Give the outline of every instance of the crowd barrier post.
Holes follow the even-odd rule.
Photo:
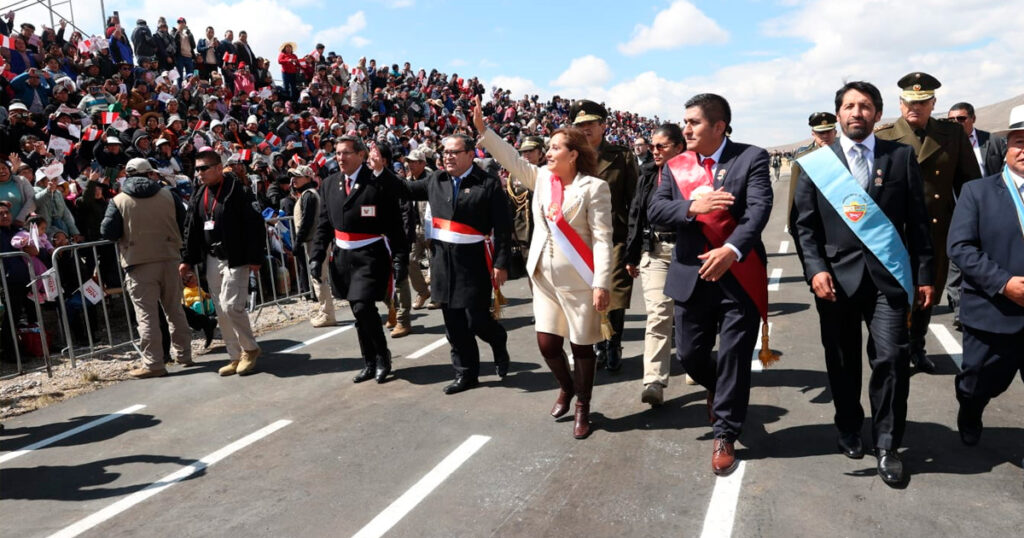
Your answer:
[[[17,373],[5,377],[12,377],[26,373],[23,369],[21,354],[19,347],[17,321],[14,317],[13,300],[12,294],[28,294],[29,290],[34,290],[34,296],[38,298],[40,293],[37,286],[37,278],[29,254],[20,251],[0,253],[0,283],[3,287],[3,304],[7,326],[10,328],[10,338],[15,355]],[[7,259],[18,258],[23,259],[28,271],[29,279],[28,287],[21,289],[13,289],[8,279],[6,270],[3,266]],[[34,305],[36,317],[36,324],[39,329],[41,348],[45,365],[39,369],[45,368],[48,376],[52,378],[52,367],[46,329],[39,300],[25,298]],[[0,331],[4,325],[0,322]]]

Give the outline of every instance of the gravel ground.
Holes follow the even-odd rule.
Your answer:
[[[125,347],[87,359],[78,359],[76,368],[72,368],[70,360],[65,357],[51,356],[53,378],[48,378],[44,370],[0,381],[0,419],[12,417],[129,379],[127,372],[137,365],[138,354],[132,349]],[[282,304],[280,309],[272,306],[264,308],[258,317],[255,313],[249,315],[257,335],[296,324],[307,319],[315,303],[303,300]],[[208,351],[203,346],[205,339],[200,332],[193,332],[192,350],[195,357],[200,357]],[[43,359],[28,359],[22,356],[24,370],[45,367]],[[7,375],[16,372],[15,364],[4,364],[0,368],[0,375]],[[220,338],[215,338],[209,349],[214,349],[224,344]],[[336,309],[340,311],[348,303],[336,300]],[[122,340],[126,340],[128,335],[122,334]]]

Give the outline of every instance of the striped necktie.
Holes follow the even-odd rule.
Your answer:
[[[854,177],[863,189],[868,190],[870,175],[870,168],[866,156],[868,149],[865,145],[858,143],[853,147],[853,157],[851,163],[851,171]]]

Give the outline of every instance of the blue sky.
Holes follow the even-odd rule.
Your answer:
[[[120,10],[128,28],[141,16],[153,24],[160,14],[172,21],[184,15],[197,35],[209,24],[221,35],[224,29],[247,30],[259,53],[270,55],[284,39],[297,41],[301,49],[310,50],[318,39],[351,62],[364,55],[388,63],[411,61],[412,65],[479,77],[517,92],[592,98],[622,108],[678,121],[686,98],[704,90],[722,94],[733,104],[735,138],[767,146],[791,142],[808,136],[806,118],[812,112],[831,109],[833,93],[845,80],[860,79],[876,82],[887,101],[886,115],[897,113],[895,81],[910,71],[925,70],[942,80],[937,111],[964,99],[980,106],[1024,93],[1024,67],[1016,60],[1024,50],[1018,31],[1024,27],[1024,10],[1008,0],[920,0],[913,4],[884,0],[664,0],[649,2],[500,0],[474,2],[451,0],[365,0],[361,2],[334,2],[323,0],[222,0],[218,1],[106,0],[107,11]],[[100,29],[99,0],[75,0],[76,22],[93,31]],[[48,18],[34,6],[18,17],[42,22]]]

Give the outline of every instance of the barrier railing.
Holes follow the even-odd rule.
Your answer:
[[[308,272],[308,254],[303,247],[300,255],[295,255],[295,250],[302,245],[296,245],[294,240],[296,230],[293,216],[287,217],[275,217],[265,220],[266,230],[266,262],[260,269],[259,273],[250,277],[256,281],[250,294],[250,312],[255,312],[258,319],[264,308],[270,306],[277,307],[280,312],[290,319],[291,317],[280,305],[286,302],[290,302],[305,296],[312,296],[315,287],[311,284]],[[300,278],[305,281],[307,289],[303,292],[300,288]]]
[[[117,258],[116,244],[111,241],[94,241],[84,243],[62,246],[54,250],[52,257],[54,266],[59,266],[61,256],[74,256],[75,279],[71,283],[76,285],[75,290],[71,295],[77,294],[81,304],[87,344],[85,353],[77,351],[71,328],[61,271],[57,271],[57,283],[58,299],[66,347],[61,350],[62,354],[66,352],[74,369],[77,360],[130,345],[141,354],[133,328],[132,318],[134,313],[124,286],[124,276]],[[111,288],[116,288],[121,295],[127,336],[127,341],[111,329],[110,311],[107,300],[116,294],[107,294]],[[99,346],[94,338],[89,308],[97,308],[102,312],[107,341],[105,346]],[[97,284],[104,290],[103,297],[96,306],[91,304],[81,291],[86,281],[93,277],[97,280]],[[83,278],[81,267],[85,258],[79,252],[84,250],[91,255],[90,259],[96,263],[96,268],[92,277]],[[110,283],[104,282],[104,273],[117,275],[116,286],[109,286]],[[102,248],[110,248],[104,256],[99,256]]]
[[[0,281],[3,299],[4,319],[0,324],[0,332],[9,327],[9,340],[15,356],[16,372],[2,377],[5,379],[26,373],[23,367],[21,350],[18,340],[18,327],[16,315],[21,316],[23,302],[30,302],[34,305],[36,321],[39,333],[42,356],[46,365],[37,369],[46,369],[48,376],[52,377],[52,368],[48,341],[48,334],[46,330],[40,302],[27,297],[31,289],[35,297],[40,297],[40,292],[37,285],[37,277],[30,257],[26,252],[17,251],[15,252],[0,253]],[[28,275],[28,282],[11,282],[8,277],[6,267],[9,260],[19,263],[25,263]],[[4,334],[0,338],[8,338]],[[21,294],[20,298],[15,294]]]

